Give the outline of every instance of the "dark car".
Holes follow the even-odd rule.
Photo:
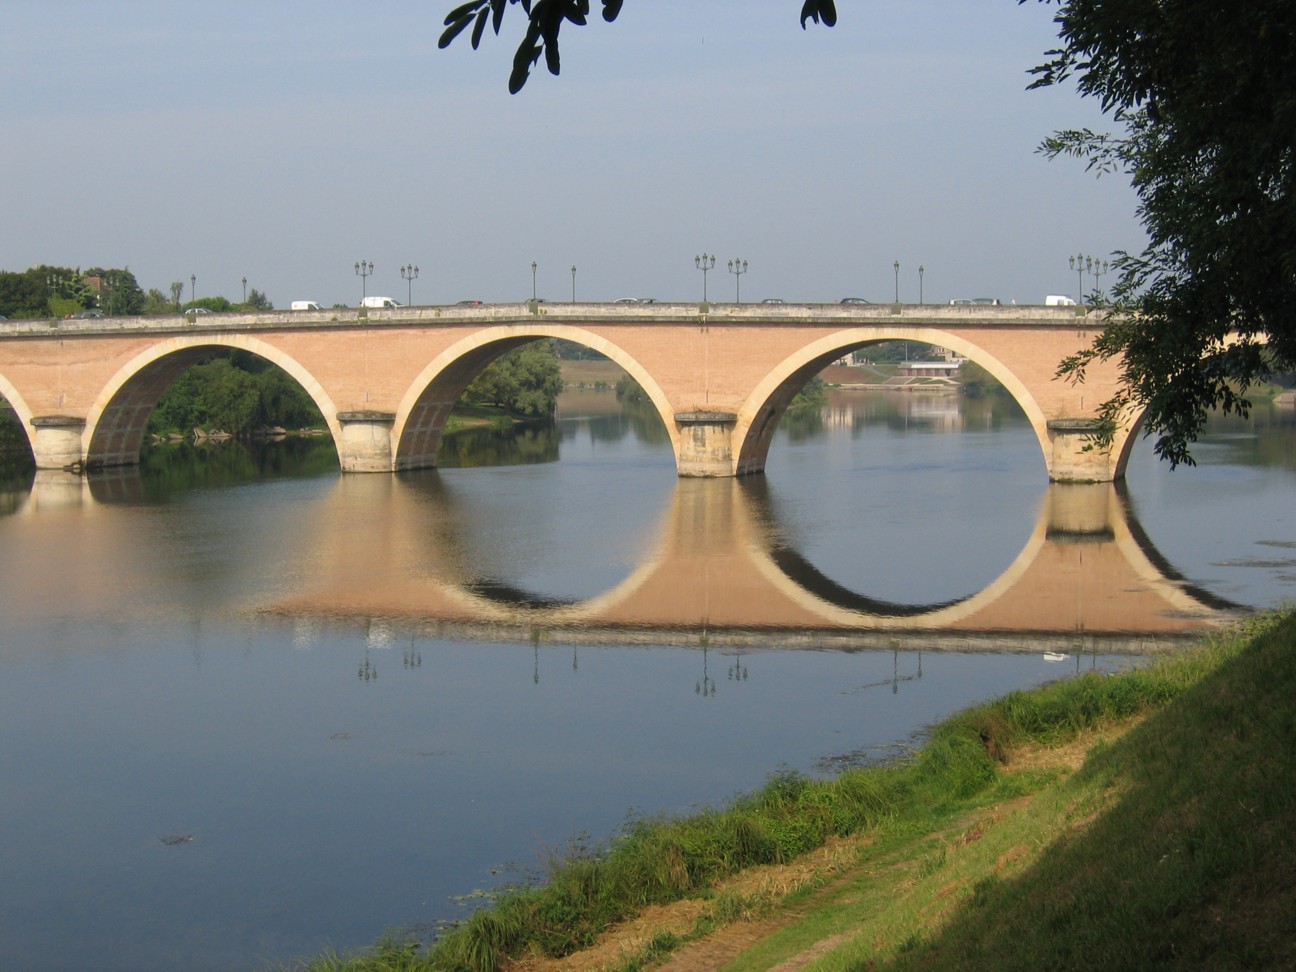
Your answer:
[[[868,305],[872,303],[871,301],[860,297],[847,297],[841,299],[840,303],[844,305]]]
[[[101,310],[97,309],[91,309],[80,312],[76,316],[78,319],[86,319],[101,318],[105,317],[105,313]]]
[[[469,299],[470,300],[462,300],[457,302],[458,305],[466,305],[477,306],[482,304],[482,301]]]

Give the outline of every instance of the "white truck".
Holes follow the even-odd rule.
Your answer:
[[[317,311],[322,309],[317,302],[309,300],[295,300],[291,302],[291,311],[308,311],[312,310]]]
[[[402,306],[400,303],[392,298],[383,296],[365,296],[360,306],[364,308],[396,308]]]
[[[1075,306],[1077,301],[1066,295],[1045,295],[1045,306]]]

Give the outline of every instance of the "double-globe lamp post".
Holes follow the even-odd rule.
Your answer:
[[[401,267],[400,271],[402,278],[407,281],[407,306],[412,306],[412,282],[419,277],[419,267],[416,265],[408,264]]]
[[[741,303],[740,292],[740,279],[742,274],[747,272],[748,264],[746,260],[741,260],[736,258],[728,262],[728,268],[729,272],[735,275],[735,287],[736,303]]]
[[[367,277],[373,273],[374,265],[371,261],[366,261],[362,260],[355,263],[354,268],[357,275],[361,276],[362,280],[362,306],[367,295]]]
[[[695,257],[695,268],[702,270],[704,283],[703,294],[703,303],[707,303],[707,274],[710,269],[714,268],[716,260],[714,255],[704,253]]]

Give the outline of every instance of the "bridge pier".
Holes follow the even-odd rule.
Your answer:
[[[393,471],[392,427],[395,421],[394,413],[371,411],[339,412],[337,418],[341,428],[341,440],[338,444],[340,466],[343,472],[378,472],[389,473]]]
[[[1118,462],[1114,451],[1095,447],[1092,437],[1099,427],[1098,419],[1089,418],[1050,420],[1047,424],[1048,453],[1046,457],[1050,481],[1062,483],[1109,483],[1119,478],[1123,471],[1117,468]]]
[[[737,421],[737,414],[723,411],[691,411],[676,413],[674,417],[680,432],[680,451],[678,463],[678,476],[692,478],[721,478],[734,476],[733,432]]]
[[[32,437],[32,450],[37,469],[80,469],[83,463],[82,435],[85,427],[85,420],[79,417],[64,415],[36,416],[30,420],[35,432]]]

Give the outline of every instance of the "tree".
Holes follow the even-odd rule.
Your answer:
[[[259,310],[274,310],[274,305],[264,293],[253,287],[248,293],[245,303],[241,306],[248,309]]]
[[[494,34],[499,34],[507,5],[520,3],[528,19],[525,35],[516,52],[509,80],[509,91],[516,94],[527,81],[531,67],[544,55],[547,69],[555,76],[560,73],[559,33],[564,23],[582,26],[587,24],[591,8],[590,0],[470,0],[451,10],[444,20],[446,27],[439,40],[439,47],[444,49],[471,25],[471,46],[477,50],[489,19]],[[804,0],[801,15],[802,28],[809,19],[832,26],[836,23],[835,0]],[[601,0],[602,18],[611,24],[619,14],[624,0]]]
[[[553,414],[563,384],[560,367],[552,339],[533,342],[511,350],[483,370],[468,386],[461,398],[465,403],[498,405],[517,415],[540,417]]]
[[[1154,4],[1117,4],[1091,0],[1063,1],[1055,18],[1062,44],[1036,72],[1035,87],[1058,84],[1074,74],[1080,95],[1093,98],[1125,130],[1116,136],[1085,131],[1059,132],[1041,146],[1045,155],[1082,157],[1095,172],[1127,172],[1140,199],[1138,213],[1150,240],[1142,254],[1118,253],[1110,322],[1088,350],[1064,360],[1059,373],[1081,382],[1092,360],[1121,359],[1122,389],[1102,406],[1101,444],[1109,444],[1116,426],[1144,409],[1145,432],[1157,435],[1155,450],[1174,465],[1193,461],[1189,450],[1213,408],[1247,415],[1249,386],[1296,367],[1296,94],[1296,6],[1285,0],[1262,0],[1227,8],[1206,0],[1167,0]]]
[[[1103,404],[1096,446],[1110,447],[1117,427],[1142,413],[1145,433],[1157,435],[1155,450],[1174,465],[1192,462],[1190,449],[1212,409],[1247,414],[1249,387],[1296,365],[1296,154],[1296,5],[1287,0],[1259,0],[1243,5],[1223,5],[1213,0],[1165,0],[1137,3],[1108,0],[1036,0],[1056,4],[1060,47],[1047,53],[1031,87],[1050,86],[1074,77],[1081,97],[1094,97],[1120,130],[1115,135],[1081,131],[1060,131],[1040,146],[1046,156],[1079,156],[1096,172],[1126,172],[1139,196],[1138,214],[1150,242],[1141,254],[1118,253],[1108,325],[1090,348],[1061,362],[1059,375],[1083,382],[1087,364],[1120,358],[1123,382],[1118,394]],[[564,22],[584,26],[591,4],[574,0],[520,0],[529,24],[514,59],[509,88],[518,92],[542,54],[551,73],[559,73],[558,36]],[[470,26],[474,49],[481,41],[488,18],[497,35],[509,0],[472,0],[450,11],[439,45],[445,47]],[[800,17],[833,26],[837,17],[833,3],[805,0]],[[610,23],[620,11],[622,0],[603,0],[602,18]]]

